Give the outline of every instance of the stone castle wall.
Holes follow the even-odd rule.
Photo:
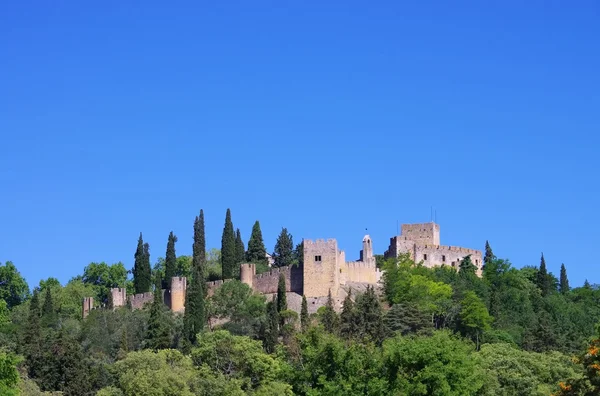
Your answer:
[[[379,271],[374,264],[360,261],[346,262],[341,267],[340,280],[340,284],[344,285],[349,282],[364,283],[376,284],[380,276],[378,273]]]
[[[427,267],[432,267],[446,265],[458,269],[460,263],[465,257],[470,255],[472,263],[476,266],[478,275],[481,275],[483,262],[482,257],[482,252],[477,250],[459,247],[449,246],[442,246],[428,245],[418,246],[415,246],[415,253],[416,255],[415,262],[423,261],[423,265]]]
[[[128,301],[130,302],[132,309],[142,309],[146,303],[151,303],[153,299],[153,292],[146,292],[148,293],[143,293],[130,296],[129,295]]]

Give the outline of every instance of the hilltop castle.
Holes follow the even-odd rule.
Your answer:
[[[478,276],[482,275],[483,262],[482,257],[482,251],[460,247],[440,245],[440,226],[433,222],[429,223],[415,224],[402,224],[401,229],[401,234],[390,238],[390,244],[388,249],[384,254],[384,258],[392,258],[397,257],[401,254],[408,253],[413,261],[418,262],[422,261],[424,266],[429,267],[448,265],[458,270],[459,264],[465,257],[470,256],[472,262],[477,268],[476,272]]]
[[[310,313],[315,312],[319,307],[324,305],[330,291],[337,309],[341,307],[341,302],[350,288],[360,291],[368,285],[375,285],[381,280],[382,272],[377,268],[370,236],[365,234],[362,241],[362,248],[358,261],[346,261],[345,252],[339,250],[336,239],[303,240],[304,250],[304,262],[299,265],[276,268],[264,273],[256,274],[256,264],[241,264],[240,273],[240,280],[259,293],[270,296],[276,293],[280,274],[284,274],[289,309],[300,310],[301,297],[305,295]],[[461,260],[470,254],[472,262],[477,266],[477,274],[481,277],[482,261],[481,251],[457,247],[439,245],[440,237],[440,225],[433,223],[419,224],[403,224],[401,235],[390,238],[390,245],[384,256],[388,258],[397,257],[402,253],[409,253],[411,258],[417,262],[421,261],[428,267],[447,265],[457,269]],[[185,277],[173,277],[170,290],[161,290],[165,304],[174,312],[184,312],[185,294],[187,282]],[[111,293],[112,307],[129,305],[134,309],[140,309],[154,298],[152,292],[127,296],[124,288],[112,288]],[[94,306],[93,297],[86,297],[83,302],[83,317],[86,317]],[[218,287],[228,280],[221,280],[206,283],[209,296]]]

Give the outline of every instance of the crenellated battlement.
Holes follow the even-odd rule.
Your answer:
[[[337,247],[337,240],[333,238],[328,238],[330,239],[319,239],[313,240],[305,239],[303,240],[305,248],[307,246],[333,246]]]

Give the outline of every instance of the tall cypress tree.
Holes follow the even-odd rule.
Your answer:
[[[370,339],[378,343],[383,342],[386,333],[383,312],[381,305],[373,287],[367,285],[367,290],[357,298],[356,307],[359,325],[360,327],[359,331],[362,336]]]
[[[201,280],[203,283],[206,278],[207,274],[206,261],[206,251],[205,232],[204,217],[203,210],[201,210],[199,216],[195,217],[194,228],[193,257],[192,258],[192,267],[196,267],[199,271],[202,278]]]
[[[41,348],[42,344],[40,318],[39,293],[37,288],[35,288],[30,302],[28,319],[23,340],[26,360],[29,371],[29,375],[34,378],[37,378],[43,359]]]
[[[281,232],[277,239],[274,249],[274,267],[280,267],[287,266],[293,264],[294,260],[294,247],[292,235],[288,232],[286,228],[282,228]]]
[[[233,278],[235,271],[236,258],[235,251],[235,238],[230,209],[228,207],[226,214],[225,222],[222,237],[221,255],[222,273],[223,279],[229,279]]]
[[[294,264],[302,267],[303,266],[304,258],[304,244],[302,240],[296,247],[294,251]]]
[[[168,240],[166,251],[165,262],[165,274],[162,286],[165,289],[170,289],[171,278],[176,276],[177,270],[177,261],[175,247],[175,243],[177,242],[178,238],[174,234],[172,230],[169,235]]]
[[[547,296],[550,291],[550,285],[549,278],[543,253],[542,252],[540,266],[536,277],[536,281],[537,285],[541,291],[543,296]]]
[[[244,262],[245,260],[245,248],[244,243],[242,239],[240,229],[239,231],[239,227],[236,231],[235,248],[236,265],[238,265]]]
[[[246,255],[246,260],[251,263],[262,264],[267,264],[266,251],[259,222],[260,221],[256,221],[253,226],[252,231],[250,238],[248,242],[248,247]]]
[[[200,216],[196,217],[194,224],[194,236],[191,278],[186,291],[186,297],[184,317],[184,336],[187,341],[193,345],[196,341],[196,335],[203,329],[206,320],[205,315],[205,298],[206,294],[204,281],[206,268],[206,253],[205,240],[204,219],[203,210],[200,210]]]
[[[560,276],[559,287],[560,293],[565,294],[569,292],[570,288],[566,270],[564,263],[562,265],[561,263]]]
[[[143,242],[142,232],[140,234],[137,247],[134,257],[135,261],[133,272],[134,278],[133,280],[134,284],[135,293],[144,293],[150,291],[151,285],[151,272],[149,252],[149,244]]]
[[[277,295],[277,312],[280,313],[285,310],[287,310],[286,286],[285,282],[285,278],[284,274],[280,273],[278,282]]]
[[[484,265],[488,265],[489,264],[493,261],[495,257],[492,250],[490,245],[488,241],[486,240],[485,248],[485,252],[484,259],[483,258]]]
[[[302,298],[300,317],[302,331],[304,331],[308,328],[309,322],[309,318],[307,301],[305,295],[303,295]]]
[[[273,300],[267,303],[267,320],[265,332],[264,337],[264,346],[265,350],[269,353],[273,353],[277,344],[278,340],[279,332],[279,315],[277,311],[277,306],[278,304],[276,296],[273,296]]]

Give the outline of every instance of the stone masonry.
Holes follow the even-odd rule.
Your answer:
[[[406,253],[410,254],[411,259],[417,262],[422,262],[425,267],[431,267],[447,265],[458,270],[460,263],[465,257],[470,256],[473,263],[477,268],[476,272],[478,276],[482,275],[483,260],[482,259],[482,251],[460,247],[440,245],[440,226],[435,223],[431,222],[420,224],[403,224],[401,230],[401,235],[390,238],[390,244],[388,249],[384,255],[387,258],[397,257],[401,254]]]

